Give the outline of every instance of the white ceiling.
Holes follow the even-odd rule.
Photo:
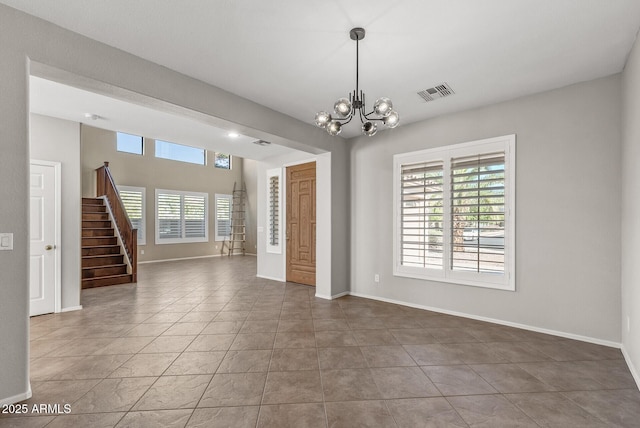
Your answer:
[[[40,78],[30,76],[30,112],[86,124],[94,127],[133,134],[183,144],[251,159],[260,160],[286,153],[291,153],[292,149],[274,144],[259,146],[253,143],[258,139],[242,135],[233,138],[228,135],[229,131],[218,128],[207,123],[183,116],[168,113],[147,107],[97,94]],[[86,114],[94,114],[100,117],[94,119],[85,117]]]
[[[382,95],[391,98],[404,124],[613,74],[622,70],[640,24],[640,0],[348,0],[303,1],[299,0],[194,0],[187,2],[164,0],[115,0],[96,2],[81,0],[0,0],[6,4],[92,38],[224,89],[311,124],[316,111],[331,109],[335,99],[346,95],[355,87],[355,43],[348,38],[351,27],[362,26],[368,33],[360,45],[360,87],[366,92],[369,103]],[[448,82],[456,92],[454,96],[427,103],[415,93],[442,82]],[[359,134],[358,126],[352,124],[343,129],[346,137]]]

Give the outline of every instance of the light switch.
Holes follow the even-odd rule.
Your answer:
[[[13,250],[13,233],[0,233],[0,250]]]

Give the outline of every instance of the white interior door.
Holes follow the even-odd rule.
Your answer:
[[[60,220],[59,216],[60,182],[60,164],[37,161],[31,161],[30,172],[30,316],[55,312],[59,307],[59,290],[60,272],[57,246],[59,242]]]

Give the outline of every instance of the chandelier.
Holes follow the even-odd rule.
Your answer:
[[[362,28],[353,28],[350,32],[350,38],[356,41],[356,89],[350,94],[348,98],[341,98],[336,101],[334,105],[335,117],[325,111],[318,112],[315,117],[315,123],[318,127],[326,129],[329,134],[333,136],[340,134],[342,127],[350,122],[355,116],[359,117],[362,124],[361,130],[364,135],[371,136],[375,135],[378,128],[376,122],[381,122],[386,126],[390,128],[395,128],[399,123],[399,114],[393,109],[393,105],[390,99],[383,97],[375,101],[372,112],[366,113],[365,95],[363,91],[359,90],[359,41],[365,38],[365,30]]]

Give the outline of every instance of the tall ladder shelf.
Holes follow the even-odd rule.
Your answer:
[[[239,190],[235,181],[234,183],[232,197],[231,226],[229,240],[223,242],[221,254],[224,254],[225,244],[227,248],[228,256],[239,254],[245,255],[246,227],[246,212],[245,208],[246,198],[246,187],[244,181]]]

